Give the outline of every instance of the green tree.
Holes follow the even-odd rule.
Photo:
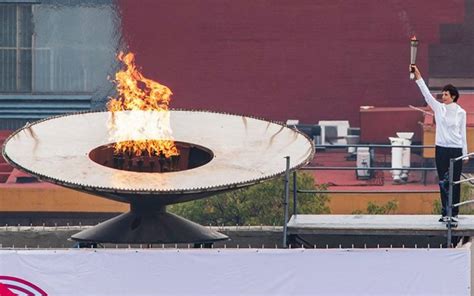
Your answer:
[[[284,183],[283,178],[279,177],[250,187],[216,195],[212,197],[169,206],[169,211],[175,213],[198,223],[205,225],[283,225],[284,215],[283,211]],[[314,214],[329,213],[329,207],[325,204],[330,200],[326,194],[305,194],[299,193],[297,203],[298,213],[309,213]],[[324,190],[328,187],[323,186],[316,186],[312,175],[300,172],[297,175],[297,188],[309,190]],[[291,190],[294,182],[290,181],[290,216],[293,206],[293,200]]]
[[[372,215],[387,214],[394,214],[398,208],[398,201],[396,200],[390,200],[392,201],[388,201],[386,204],[380,205],[379,205],[373,202],[368,202],[368,204],[366,212],[359,210],[352,212],[352,214],[368,214]]]

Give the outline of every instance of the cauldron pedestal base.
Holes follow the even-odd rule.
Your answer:
[[[151,205],[131,205],[131,211],[120,215],[99,224],[89,229],[80,232],[72,236],[71,239],[76,241],[106,243],[124,244],[189,243],[211,243],[216,241],[229,239],[227,236],[171,213],[166,212],[165,206],[158,207]]]

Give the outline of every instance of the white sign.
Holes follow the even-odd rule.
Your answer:
[[[3,289],[22,295],[204,295],[387,295],[470,295],[470,249],[459,249],[293,249],[289,250],[273,249],[181,249],[163,250],[157,249],[123,250],[95,249],[43,250],[0,250],[0,295]],[[31,294],[20,294],[22,288]]]

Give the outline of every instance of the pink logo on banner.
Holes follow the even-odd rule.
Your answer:
[[[15,296],[19,295],[32,296],[47,296],[47,293],[37,286],[23,279],[15,277],[7,276],[0,276],[0,296]]]

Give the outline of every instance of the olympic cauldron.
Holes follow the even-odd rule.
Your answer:
[[[306,136],[283,125],[250,117],[203,111],[170,110],[170,121],[174,140],[181,155],[167,159],[157,156],[148,158],[116,157],[109,139],[107,123],[112,113],[105,111],[79,113],[45,119],[19,129],[10,136],[4,144],[3,155],[8,162],[17,168],[48,182],[113,200],[130,204],[130,211],[106,221],[72,236],[72,240],[113,243],[203,243],[226,239],[225,235],[166,211],[166,205],[189,201],[252,185],[285,173],[285,157],[290,156],[290,168],[294,169],[307,163],[314,153],[313,144]]]

